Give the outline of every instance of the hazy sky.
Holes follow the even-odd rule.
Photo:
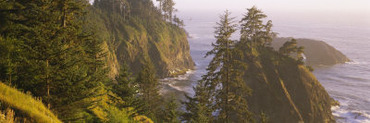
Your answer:
[[[255,5],[263,10],[270,11],[292,11],[290,10],[299,11],[352,11],[356,12],[361,11],[370,12],[370,0],[175,0],[176,4],[177,2],[176,8],[186,11],[189,10],[223,10],[227,9],[232,10],[242,10],[248,7]]]
[[[347,12],[362,12],[370,14],[370,0],[174,0],[176,3],[176,8],[181,11],[185,11],[194,10],[194,11],[203,10],[207,11],[212,10],[224,10],[226,9],[234,11],[241,11],[246,9],[244,8],[249,8],[254,5],[263,10],[268,11],[314,11],[318,12],[322,11]],[[94,0],[90,0],[91,2]],[[152,0],[155,1],[157,0]]]

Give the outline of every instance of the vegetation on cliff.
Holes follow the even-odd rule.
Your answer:
[[[328,66],[338,64],[342,64],[348,62],[352,61],[351,60],[345,56],[345,55],[333,47],[326,43],[322,41],[320,41],[309,39],[296,39],[297,41],[297,46],[305,47],[304,48],[304,54],[306,58],[305,62],[307,65],[314,66]],[[282,46],[285,42],[290,40],[293,38],[275,38],[273,42],[272,41],[272,46],[276,49],[277,49]]]
[[[117,66],[124,63],[130,66],[130,71],[136,75],[143,64],[144,60],[150,60],[155,66],[157,75],[162,78],[165,77],[172,76],[189,69],[193,69],[194,64],[190,55],[190,49],[184,29],[178,26],[182,22],[173,21],[172,12],[165,12],[174,9],[173,5],[168,7],[164,5],[167,9],[162,11],[153,5],[152,1],[148,0],[139,1],[135,0],[123,0],[123,3],[118,3],[118,1],[110,0],[96,0],[93,5],[94,6],[89,7],[89,12],[87,18],[90,22],[85,26],[88,28],[94,27],[96,31],[98,39],[107,42],[109,50],[109,54],[112,54],[110,62],[112,71],[118,71]],[[114,72],[111,74],[118,74]]]
[[[288,41],[281,47],[279,51],[275,51],[271,46],[275,33],[271,32],[272,22],[269,20],[265,25],[262,20],[267,16],[260,10],[254,7],[249,9],[241,21],[241,33],[240,40],[231,41],[229,38],[234,31],[232,19],[225,19],[230,15],[221,16],[220,24],[216,31],[216,37],[217,41],[213,46],[215,48],[208,53],[214,56],[207,69],[208,72],[194,89],[196,93],[194,97],[187,97],[188,101],[185,104],[187,112],[183,116],[184,120],[191,122],[295,122],[335,122],[331,113],[331,99],[328,94],[308,68],[304,64],[302,55],[304,48],[298,46],[295,39]],[[240,90],[247,90],[251,88],[251,95]],[[232,74],[233,70],[242,75]],[[233,106],[224,106],[226,103]],[[233,51],[233,54],[227,53]]]
[[[11,95],[6,87],[0,89],[5,94],[0,101],[3,110],[10,108],[5,114],[1,112],[1,116],[11,119],[15,117],[23,119],[30,118],[29,122],[44,122],[45,116],[54,118],[55,122],[59,122],[54,113],[62,122],[154,122],[144,115],[147,115],[155,121],[159,122],[167,118],[159,114],[165,107],[166,103],[162,102],[158,90],[146,85],[158,85],[158,76],[165,77],[180,71],[191,69],[193,65],[189,52],[189,48],[184,30],[177,25],[182,25],[181,20],[173,17],[173,2],[166,0],[166,9],[160,12],[150,0],[96,0],[93,5],[84,0],[45,0],[27,1],[16,0],[12,1],[0,1],[0,51],[0,75],[1,84],[12,85],[19,90],[29,93],[34,97],[41,98],[36,103],[40,109],[32,109],[32,96],[17,96],[21,93],[12,88]],[[156,109],[152,105],[154,100],[148,99],[146,93],[152,94],[156,93],[158,97]],[[125,63],[131,67],[119,70]],[[137,72],[143,74],[134,79]],[[26,101],[20,101],[21,97]],[[138,69],[143,66],[142,70]]]
[[[195,97],[187,96],[188,100],[185,104],[186,113],[180,113],[178,103],[175,99],[166,99],[160,95],[158,78],[176,75],[193,67],[185,32],[181,27],[184,23],[174,15],[175,9],[173,0],[157,0],[161,3],[157,8],[151,0],[95,0],[93,5],[84,0],[39,0],[27,1],[17,0],[7,1],[1,0],[0,5],[0,82],[0,121],[7,120],[23,120],[23,122],[136,122],[180,122],[180,114],[188,122],[309,122],[333,122],[330,107],[331,100],[327,93],[303,63],[303,47],[299,47],[294,39],[286,43],[276,52],[271,46],[275,33],[271,31],[272,25],[271,20],[266,23],[262,21],[267,16],[255,7],[249,9],[241,21],[240,40],[231,40],[232,34],[237,31],[233,19],[227,11],[216,28],[216,35],[217,41],[213,44],[214,49],[206,54],[213,57],[206,73],[195,88]]]

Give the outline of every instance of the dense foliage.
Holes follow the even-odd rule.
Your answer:
[[[173,0],[158,0],[159,6],[155,6],[152,0],[97,0],[91,5],[85,0],[0,0],[0,82],[0,121],[23,119],[23,122],[48,122],[51,118],[55,122],[150,122],[161,122],[176,123],[182,121],[196,123],[218,122],[223,123],[236,122],[240,123],[251,122],[269,122],[269,116],[262,111],[254,114],[250,111],[249,102],[253,93],[248,84],[257,82],[261,83],[278,82],[270,84],[282,89],[288,103],[295,109],[290,112],[295,112],[299,121],[304,119],[292,99],[282,79],[272,75],[278,75],[282,68],[289,64],[300,70],[307,70],[303,65],[303,47],[298,47],[294,39],[286,43],[276,52],[270,45],[275,34],[272,30],[272,22],[263,23],[263,19],[268,17],[255,7],[249,9],[240,22],[240,40],[232,40],[232,35],[237,31],[238,26],[227,10],[220,18],[215,33],[216,42],[212,44],[213,49],[207,53],[205,57],[213,57],[207,69],[206,73],[194,88],[195,95],[191,97],[186,95],[187,101],[183,102],[184,106],[180,107],[176,98],[164,98],[160,93],[160,85],[158,77],[173,76],[184,71],[169,71],[170,66],[194,66],[190,58],[179,55],[182,50],[189,50],[188,44],[180,41],[187,38],[182,27],[185,23],[173,14],[177,11]],[[171,55],[185,60],[174,60],[169,58]],[[180,112],[181,108],[185,108],[185,112]],[[15,90],[7,86],[15,86]],[[41,98],[35,101],[33,97]],[[25,95],[21,91],[29,93]]]
[[[195,88],[195,97],[186,96],[188,101],[184,103],[187,111],[183,116],[183,120],[190,122],[220,122],[224,123],[233,122],[243,123],[248,122],[268,122],[268,116],[262,111],[257,111],[261,113],[253,114],[249,109],[248,104],[248,100],[253,91],[246,85],[255,85],[252,83],[269,82],[271,77],[264,74],[264,72],[272,72],[275,70],[269,70],[265,71],[265,65],[268,68],[275,68],[268,65],[270,61],[278,66],[282,63],[294,61],[291,65],[303,65],[301,54],[303,53],[303,47],[297,47],[295,40],[289,41],[281,47],[279,52],[275,51],[270,45],[273,39],[276,34],[271,30],[272,26],[272,22],[263,23],[263,19],[267,17],[263,12],[255,7],[249,9],[240,22],[240,36],[239,40],[232,40],[231,37],[236,31],[238,26],[227,10],[224,15],[220,16],[220,22],[217,23],[215,34],[216,42],[211,46],[215,47],[205,55],[207,56],[214,56],[207,69],[207,74],[200,80]],[[294,56],[291,57],[292,53],[296,55],[297,60],[293,60]]]
[[[120,39],[128,39],[127,28],[138,26],[145,22],[150,23],[154,22],[160,24],[171,25],[181,31],[171,20],[174,12],[174,4],[173,0],[167,0],[161,13],[162,8],[158,8],[149,0],[95,0],[93,6],[85,0],[42,0],[30,1],[16,0],[8,1],[0,0],[0,51],[0,80],[9,85],[14,86],[20,91],[30,92],[35,97],[39,97],[45,105],[59,117],[63,122],[127,122],[132,121],[153,122],[146,115],[157,121],[161,121],[162,117],[160,113],[165,106],[160,100],[157,75],[151,60],[147,60],[142,70],[132,67],[128,68],[124,65],[117,76],[112,74],[110,64],[111,55],[117,50],[116,43],[128,43]],[[26,117],[32,119],[29,121],[38,120],[31,116],[22,115],[28,111],[16,108],[15,117]],[[131,75],[132,71],[139,73],[136,79]],[[144,61],[148,56],[143,56],[141,60],[136,60],[136,62]],[[149,24],[139,28],[148,28]],[[182,22],[177,17],[175,22]],[[106,22],[100,20],[106,18]],[[107,30],[101,30],[103,26]],[[7,116],[13,115],[7,112]]]

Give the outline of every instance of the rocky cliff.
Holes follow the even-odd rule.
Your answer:
[[[265,49],[261,51],[258,59],[252,62],[248,62],[248,67],[245,78],[249,87],[253,90],[252,94],[248,97],[248,104],[250,111],[257,115],[263,113],[267,115],[269,123],[296,123],[302,121],[306,123],[322,123],[335,122],[331,110],[331,104],[332,100],[324,88],[312,73],[305,66],[300,64],[294,59],[288,56],[282,55],[270,49]]]
[[[322,66],[322,65],[326,66],[338,64],[348,62],[351,60],[348,58],[342,53],[333,47],[322,41],[320,41],[309,39],[297,39],[297,45],[299,46],[303,46],[304,48],[304,53],[307,58],[306,63],[308,64],[306,65],[317,66]],[[276,49],[280,48],[285,42],[291,39],[292,38],[275,38],[272,44],[272,46]]]
[[[194,64],[190,55],[190,50],[186,35],[183,29],[173,25],[162,22],[157,22],[147,26],[146,28],[144,25],[136,25],[136,27],[125,27],[125,33],[123,37],[123,41],[118,44],[116,55],[119,62],[126,62],[132,68],[141,68],[142,63],[140,61],[147,58],[151,60],[154,64],[157,70],[157,74],[161,77],[175,76],[176,75],[185,73],[189,69],[193,68]],[[135,74],[140,69],[131,69]],[[128,33],[130,32],[137,32],[135,33]]]
[[[194,63],[190,55],[190,49],[185,31],[184,29],[170,22],[155,18],[149,17],[133,16],[129,18],[125,18],[117,13],[110,13],[106,10],[94,7],[91,7],[87,17],[88,23],[86,27],[94,27],[96,31],[98,39],[104,41],[104,48],[107,53],[107,60],[110,70],[110,76],[113,77],[118,74],[119,66],[123,64],[127,64],[131,68],[131,72],[135,74],[139,72],[144,60],[150,60],[155,66],[157,75],[162,78],[186,73],[186,71],[194,68]]]

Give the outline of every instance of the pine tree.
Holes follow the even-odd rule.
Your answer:
[[[92,90],[96,89],[98,85],[97,81],[102,82],[96,78],[107,78],[102,76],[98,77],[97,71],[101,70],[103,65],[98,63],[100,59],[98,58],[100,50],[89,52],[89,47],[83,47],[87,44],[92,43],[93,48],[98,48],[100,44],[85,37],[90,37],[83,34],[80,17],[83,12],[83,6],[88,5],[87,1],[75,0],[61,1],[45,0],[43,1],[5,1],[12,3],[15,11],[9,11],[7,14],[9,18],[9,27],[4,29],[2,33],[5,37],[10,37],[23,42],[17,48],[21,49],[23,53],[21,57],[20,65],[16,67],[19,69],[16,74],[19,75],[16,81],[14,82],[17,87],[25,91],[30,91],[35,97],[42,97],[44,103],[48,105],[52,110],[56,111],[60,118],[65,121],[83,118],[76,115],[80,113],[74,111],[82,111],[88,107],[75,104],[94,95]],[[85,60],[95,64],[90,66]]]
[[[184,21],[179,18],[175,15],[173,19],[173,23],[174,21],[176,25],[177,24],[178,27],[183,27],[184,25]]]
[[[128,67],[126,64],[123,64],[120,70],[120,71],[119,75],[115,78],[116,81],[117,82],[112,85],[111,84],[112,92],[115,93],[121,100],[122,98],[123,103],[117,105],[117,107],[122,108],[126,108],[129,112],[130,110],[131,117],[136,117],[134,116],[139,115],[146,114],[147,112],[144,106],[144,102],[142,100],[138,99],[138,83],[135,82],[132,77]],[[134,109],[129,109],[132,108]]]
[[[216,118],[216,122],[247,122],[252,120],[251,115],[248,110],[246,101],[245,97],[251,93],[247,87],[243,77],[244,73],[242,71],[246,69],[246,65],[239,61],[242,59],[239,50],[234,49],[235,41],[231,40],[231,36],[236,30],[236,25],[231,17],[229,12],[226,10],[224,15],[220,16],[221,20],[217,24],[216,30],[215,32],[217,40],[215,44],[211,44],[214,48],[206,54],[206,57],[214,54],[214,56],[207,69],[208,73],[204,75],[202,79],[199,83],[205,85],[198,85],[195,91],[208,96],[202,97],[196,94],[194,98],[192,98],[188,104],[193,104],[197,108],[189,108],[190,115],[194,115],[200,118],[200,116],[198,111],[202,111],[204,107],[206,111],[211,109],[211,112],[217,111],[218,115]],[[207,99],[200,99],[202,100],[207,100],[203,104],[199,101],[198,97]],[[214,102],[214,105],[211,104]]]
[[[284,43],[282,47],[280,47],[279,52],[280,53],[284,55],[285,55],[289,56],[294,54],[297,55],[292,57],[296,57],[296,58],[299,63],[303,63],[303,59],[302,55],[304,52],[304,47],[300,46],[301,47],[297,46],[297,42],[296,39],[291,39],[291,40]]]
[[[22,52],[19,48],[22,42],[15,39],[9,38],[3,39],[0,35],[0,56],[3,56],[1,57],[0,58],[0,81],[7,83],[9,85],[11,85],[13,81],[16,81],[18,75],[17,74],[17,69],[20,64],[19,62],[21,58]]]
[[[210,89],[214,90],[214,95],[216,99],[216,106],[219,110],[219,115],[217,119],[222,122],[230,122],[231,116],[231,108],[229,103],[230,93],[231,87],[230,89],[231,79],[230,73],[231,67],[231,52],[232,46],[234,42],[230,39],[232,35],[236,30],[236,26],[233,21],[233,18],[229,18],[230,14],[227,10],[224,15],[220,16],[221,20],[217,25],[215,33],[217,35],[215,36],[217,40],[215,44],[212,44],[214,49],[207,53],[207,55],[215,55],[212,60],[207,70],[209,71],[208,76],[206,79],[214,86]],[[216,89],[220,87],[222,89]]]
[[[272,21],[269,20],[266,24],[263,24],[263,19],[267,17],[262,11],[253,6],[252,8],[246,10],[248,10],[248,11],[244,16],[240,22],[241,24],[241,34],[240,41],[246,45],[248,41],[249,48],[250,47],[259,47],[263,46],[270,45],[274,36],[276,35],[271,29],[273,25],[272,26]]]
[[[112,86],[112,92],[116,93],[116,94],[124,100],[129,100],[131,98],[135,98],[138,90],[137,90],[136,86],[137,86],[132,79],[131,74],[129,73],[127,65],[123,64],[121,68],[119,74],[115,79],[117,83],[113,85]]]
[[[209,74],[208,72],[209,77],[204,80],[211,81],[208,83],[212,83],[215,95],[216,106],[219,110],[219,115],[217,119],[222,122],[245,122],[249,121],[251,117],[247,108],[245,97],[249,94],[249,90],[246,85],[243,79],[243,73],[242,71],[247,67],[241,62],[238,61],[241,60],[240,55],[234,47],[236,42],[230,39],[232,35],[236,30],[236,26],[233,21],[234,18],[229,18],[230,14],[227,10],[219,22],[215,32],[217,41],[215,45],[213,43],[214,49],[207,53],[207,55],[215,55],[208,68]]]
[[[280,53],[285,55],[289,55],[294,52],[296,51],[297,47],[297,41],[294,39],[290,40],[292,41],[288,41],[284,43],[282,47],[280,47],[279,52]]]
[[[162,4],[164,0],[157,0],[155,1],[159,2],[159,9],[160,13],[162,13],[163,7],[162,8],[163,4]]]
[[[159,93],[159,82],[157,76],[156,78],[156,73],[153,64],[149,61],[145,61],[145,63],[143,63],[143,66],[136,79],[137,84],[138,82],[139,88],[139,92],[141,100],[143,101],[148,112],[145,116],[149,116],[153,121],[159,120],[158,119],[160,115],[160,107],[161,97]]]
[[[178,110],[179,107],[178,106],[176,98],[173,96],[171,96],[166,103],[166,104],[162,112],[163,112],[162,116],[161,118],[163,122],[168,123],[180,123],[179,117],[180,113]]]
[[[188,122],[195,123],[205,123],[212,122],[213,120],[213,118],[212,113],[216,110],[214,110],[212,101],[207,89],[206,85],[204,81],[200,80],[197,85],[197,86],[193,88],[195,92],[194,98],[187,95],[185,95],[188,101],[182,103],[185,105],[186,111],[182,116],[182,119]]]
[[[177,11],[174,7],[175,6],[175,2],[172,0],[163,0],[163,2],[162,9],[165,14],[166,19],[170,21],[171,23],[173,18],[173,13]]]
[[[263,19],[267,17],[262,11],[253,6],[252,8],[246,9],[248,10],[240,22],[241,26],[240,33],[240,40],[235,47],[239,50],[243,51],[243,54],[245,63],[252,63],[258,67],[260,67],[259,58],[261,51],[266,49],[269,50],[273,50],[270,46],[272,40],[276,35],[277,34],[272,31],[272,21],[269,20],[266,24],[264,24]]]

